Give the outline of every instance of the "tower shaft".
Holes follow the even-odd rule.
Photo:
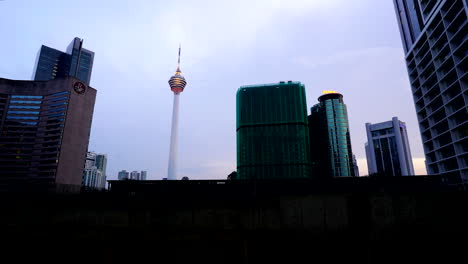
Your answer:
[[[174,93],[173,111],[172,122],[171,134],[170,151],[169,157],[168,174],[167,179],[170,180],[175,180],[177,179],[176,172],[177,166],[177,162],[178,138],[178,134],[179,112],[179,98],[180,94]]]

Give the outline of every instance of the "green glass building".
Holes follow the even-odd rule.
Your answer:
[[[304,84],[290,81],[272,84],[245,86],[240,87],[237,92],[237,170],[239,179],[305,178],[309,177],[309,153],[306,97]]]
[[[311,164],[311,169],[316,177],[332,177],[355,176],[350,136],[348,119],[346,106],[343,101],[343,95],[331,91],[318,98],[319,102],[311,108],[311,114],[309,117],[309,129]]]

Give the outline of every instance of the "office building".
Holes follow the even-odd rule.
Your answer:
[[[0,180],[21,185],[25,186],[29,183],[34,183],[67,187],[80,190],[90,133],[96,94],[96,90],[73,77],[67,77],[48,81],[20,81],[4,79],[0,79]]]
[[[94,56],[94,52],[88,50],[83,48],[83,40],[75,37],[65,52],[60,51],[43,45],[40,49],[36,61],[33,76],[35,81],[45,81],[68,76],[72,76],[80,80],[89,86],[92,71]]]
[[[368,167],[369,175],[403,176],[414,175],[414,171],[407,132],[405,123],[401,121],[396,117],[393,117],[391,121],[374,124],[366,123],[366,129],[368,142],[366,144],[366,155],[368,163]]]
[[[130,172],[130,178],[128,179],[133,180],[140,180],[140,173],[137,171],[134,171]]]
[[[356,156],[353,153],[353,162],[354,172],[354,176],[358,177],[360,176],[359,172],[359,168],[357,162]]]
[[[309,117],[309,129],[311,161],[311,167],[314,177],[331,177],[356,176],[354,167],[349,128],[347,110],[346,106],[343,101],[343,95],[333,91],[324,91],[324,94],[318,98],[319,103],[315,105],[311,108],[311,114]]]
[[[426,158],[426,166],[429,174],[448,174],[468,181],[468,98],[467,94],[468,86],[468,6],[466,0],[430,0],[424,1],[402,0],[394,0],[395,8],[404,49],[406,62]]]
[[[98,154],[94,152],[88,152],[85,164],[85,168],[83,176],[83,180],[82,185],[85,187],[95,189],[105,189],[106,183],[106,172],[107,156],[104,154]]]
[[[129,178],[129,172],[125,171],[127,170],[121,170],[123,171],[119,171],[118,174],[118,180],[128,180]]]
[[[147,171],[141,171],[140,176],[140,180],[147,180]]]
[[[240,87],[237,92],[237,171],[239,179],[304,178],[309,177],[308,133],[306,97],[304,85],[299,82],[288,81],[272,84],[245,86]]]
[[[140,172],[136,171],[128,172],[125,170],[123,170],[118,173],[118,180],[147,180],[147,171],[142,171]]]

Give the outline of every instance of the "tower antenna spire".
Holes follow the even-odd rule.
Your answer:
[[[181,48],[181,44],[179,44],[179,48],[178,59],[178,66],[180,66],[180,62]]]

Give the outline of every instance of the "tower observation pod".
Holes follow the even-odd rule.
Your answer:
[[[174,75],[170,78],[168,82],[172,92],[174,93],[173,113],[172,120],[171,137],[169,159],[168,171],[167,180],[176,180],[177,178],[176,174],[177,170],[177,161],[178,139],[178,130],[179,108],[179,95],[184,89],[187,83],[184,77],[182,76],[180,68],[180,58],[181,48],[179,45],[178,62],[178,66],[176,71]]]

